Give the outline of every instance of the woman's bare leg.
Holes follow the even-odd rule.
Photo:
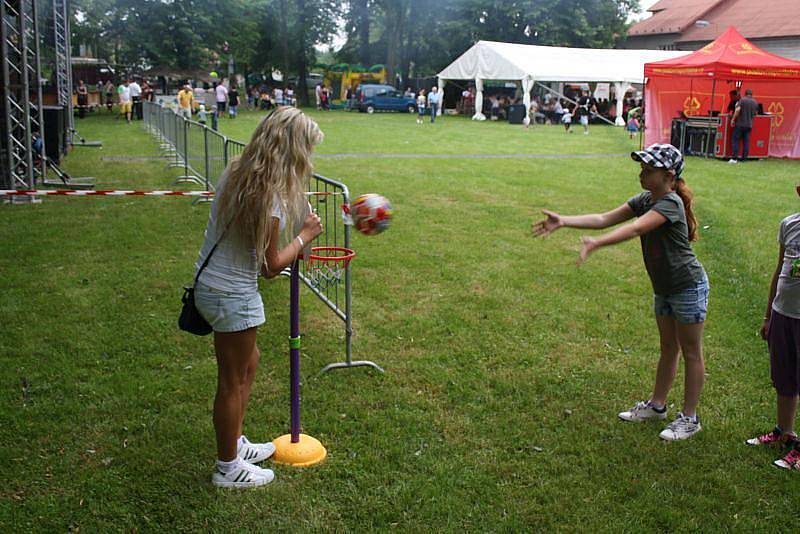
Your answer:
[[[243,413],[242,394],[247,380],[248,368],[256,348],[256,328],[251,328],[243,331],[230,333],[213,333],[218,366],[218,378],[217,391],[214,403],[213,420],[216,434],[218,458],[223,461],[233,461],[237,456],[237,441],[240,435],[240,430]]]

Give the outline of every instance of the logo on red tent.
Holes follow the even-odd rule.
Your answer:
[[[738,55],[765,55],[764,52],[756,48],[748,42],[744,42],[739,45],[740,50],[736,50],[735,45],[730,48]]]
[[[695,97],[687,96],[683,103],[684,113],[687,116],[691,116],[698,115],[701,107],[700,101]]]
[[[768,107],[768,112],[776,118],[773,123],[776,128],[780,128],[784,120],[784,114],[785,110],[783,104],[780,102],[771,102]]]
[[[715,42],[712,42],[697,51],[700,53],[704,53],[702,54],[710,55],[714,53],[715,52],[716,44]]]

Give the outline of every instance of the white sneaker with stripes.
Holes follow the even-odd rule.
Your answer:
[[[242,436],[237,449],[238,457],[249,463],[254,464],[261,462],[272,456],[276,449],[272,443],[250,443],[245,436]]]
[[[274,480],[274,471],[260,468],[245,461],[240,460],[237,465],[227,472],[223,472],[218,468],[212,476],[212,485],[224,488],[250,488],[262,486],[267,484]]]

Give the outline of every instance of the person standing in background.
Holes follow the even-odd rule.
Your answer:
[[[138,120],[142,120],[142,90],[139,84],[133,79],[129,85],[131,97],[133,110],[133,116]]]
[[[215,90],[216,98],[216,106],[220,117],[224,116],[226,108],[228,101],[228,91],[224,84],[222,82],[216,86]]]
[[[236,84],[231,84],[231,88],[228,93],[228,97],[229,115],[231,119],[236,118],[237,114],[237,110],[239,103],[239,97],[238,90]]]
[[[732,141],[732,157],[728,162],[732,164],[747,160],[749,153],[749,149],[750,135],[752,130],[754,117],[758,114],[759,106],[758,102],[753,97],[753,93],[752,89],[747,89],[744,97],[737,102],[734,114],[731,120],[731,125],[733,126]],[[742,155],[741,159],[738,157],[740,141],[742,144]]]

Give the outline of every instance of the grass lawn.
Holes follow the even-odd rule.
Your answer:
[[[211,339],[184,334],[175,327],[182,285],[190,281],[209,208],[181,198],[48,198],[38,205],[0,206],[0,326],[0,456],[6,481],[0,491],[0,531],[232,530],[585,531],[761,530],[766,524],[784,528],[796,520],[798,474],[772,468],[777,451],[747,448],[742,441],[774,426],[774,399],[765,344],[757,336],[777,251],[778,221],[800,208],[794,189],[800,175],[800,163],[775,160],[736,166],[691,157],[684,176],[695,192],[702,239],[694,247],[711,280],[711,300],[705,340],[708,377],[700,408],[704,431],[687,442],[667,443],[657,438],[662,424],[622,424],[615,415],[650,394],[659,350],[650,287],[635,240],[597,253],[578,270],[579,231],[562,230],[546,240],[533,240],[528,228],[544,207],[567,213],[607,210],[639,192],[637,165],[624,155],[637,145],[619,128],[593,126],[591,136],[565,134],[561,126],[531,128],[453,118],[419,126],[409,114],[312,113],[327,136],[318,154],[596,154],[585,158],[316,158],[316,171],[346,183],[354,194],[379,191],[392,201],[397,212],[390,231],[377,237],[354,236],[354,357],[374,360],[386,368],[385,375],[361,368],[315,376],[321,367],[342,357],[341,322],[307,291],[302,292],[303,429],[328,446],[326,462],[306,470],[273,465],[278,479],[266,488],[245,492],[216,490],[209,484],[215,454],[211,413],[216,371]],[[177,173],[157,158],[157,145],[140,127],[100,115],[77,122],[83,137],[103,140],[104,148],[75,148],[63,165],[75,176],[96,176],[97,188],[168,189]],[[262,360],[245,423],[250,440],[269,440],[288,430],[288,280],[261,281],[269,321],[258,334]],[[236,120],[222,119],[221,131],[246,142],[260,115],[245,112]],[[681,409],[682,368],[670,398],[670,415]]]

